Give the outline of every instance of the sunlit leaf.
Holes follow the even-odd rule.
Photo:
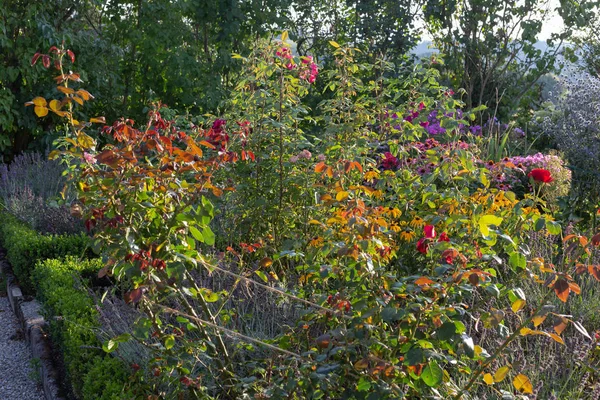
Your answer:
[[[493,385],[494,383],[494,379],[490,373],[485,373],[483,377],[484,382],[488,385]]]
[[[336,194],[336,200],[338,201],[342,201],[347,198],[348,198],[349,194],[349,192],[345,191],[341,191]]]
[[[517,299],[519,300],[514,301],[511,306],[512,311],[515,313],[519,312],[525,305],[526,303],[526,301],[521,299]]]
[[[522,374],[518,374],[515,378],[514,377],[513,384],[516,390],[520,391],[522,393],[528,394],[532,394],[533,392],[533,387],[528,377]]]
[[[508,366],[504,366],[500,368],[499,368],[494,375],[493,380],[494,378],[494,382],[500,382],[504,380],[510,370],[510,367]]]
[[[568,298],[570,290],[569,284],[566,280],[562,278],[558,278],[554,284],[553,288],[557,296],[562,302],[566,302]]]
[[[36,106],[34,109],[35,114],[39,117],[43,117],[47,115],[48,113],[48,108],[40,106]]]

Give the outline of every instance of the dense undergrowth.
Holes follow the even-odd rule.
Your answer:
[[[53,47],[46,56],[56,59],[58,99],[35,98],[30,103],[39,117],[55,114],[66,128],[50,158],[62,161],[76,199],[69,204],[72,216],[81,217],[90,236],[44,236],[8,218],[1,228],[3,242],[20,281],[35,288],[49,316],[61,317],[51,323],[51,332],[64,353],[65,367],[75,395],[91,400],[100,389],[93,376],[109,378],[101,398],[273,398],[277,399],[488,398],[593,398],[598,390],[597,320],[600,237],[587,221],[569,217],[578,211],[564,200],[573,195],[572,174],[558,154],[528,154],[531,147],[518,127],[493,120],[477,122],[482,109],[465,110],[459,93],[438,84],[437,57],[415,65],[405,81],[391,79],[387,63],[358,64],[357,51],[332,42],[335,68],[321,71],[312,57],[296,57],[282,35],[282,41],[261,42],[250,55],[234,55],[245,67],[234,94],[209,124],[196,125],[160,104],[151,109],[145,126],[124,118],[106,126],[102,117],[84,119],[76,109],[92,98],[71,68],[73,52]],[[307,97],[317,80],[323,79],[327,97],[309,113]],[[82,254],[87,240],[103,261],[44,260]],[[28,235],[37,238],[32,246],[23,241]],[[98,353],[100,339],[104,350],[118,357]],[[85,276],[73,281],[74,271]]]

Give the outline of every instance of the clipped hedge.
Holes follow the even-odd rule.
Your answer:
[[[37,261],[46,259],[61,258],[71,255],[81,257],[90,255],[89,244],[89,237],[84,234],[74,235],[43,235],[30,228],[13,216],[3,212],[0,216],[0,242],[7,252],[7,257],[22,288],[26,294],[34,294],[35,286],[31,279],[31,273]]]
[[[36,284],[37,294],[50,325],[50,332],[53,340],[61,350],[68,380],[75,396],[84,400],[92,399],[107,400],[128,399],[135,398],[127,390],[129,373],[125,364],[102,351],[102,344],[95,334],[95,330],[99,327],[98,314],[91,296],[77,285],[77,280],[84,276],[95,275],[102,266],[101,260],[97,259],[80,261],[72,257],[68,257],[64,260],[50,259],[39,261],[34,268],[32,276]]]

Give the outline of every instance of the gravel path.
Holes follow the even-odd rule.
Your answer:
[[[43,400],[44,396],[37,383],[32,379],[31,356],[30,350],[26,344],[19,328],[18,321],[12,311],[7,297],[0,297],[0,400]]]

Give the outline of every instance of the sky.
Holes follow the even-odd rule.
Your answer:
[[[538,35],[538,40],[544,41],[548,39],[553,33],[559,33],[564,27],[562,20],[558,14],[554,11],[552,11],[552,15],[547,20],[543,21],[542,30],[539,36]],[[554,10],[560,6],[560,0],[549,0],[549,9]],[[425,32],[422,37],[424,41],[429,41],[432,39]]]

